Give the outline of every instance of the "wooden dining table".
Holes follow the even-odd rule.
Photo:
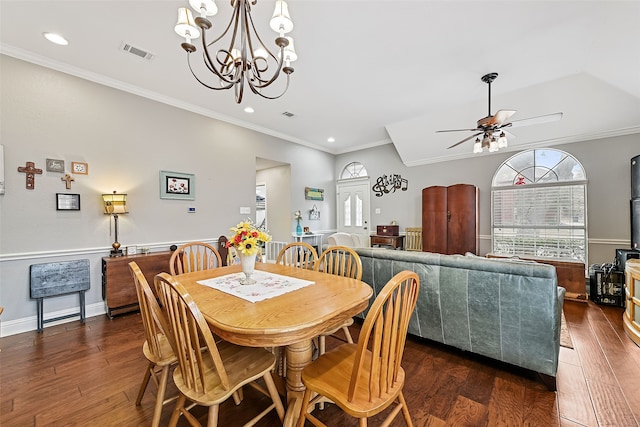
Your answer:
[[[365,310],[373,293],[372,288],[362,281],[299,268],[266,263],[256,263],[256,269],[277,274],[315,282],[302,288],[278,296],[253,303],[238,297],[199,283],[204,280],[240,272],[240,265],[235,265],[174,276],[191,295],[214,333],[223,339],[239,345],[255,347],[271,347],[286,346],[286,377],[287,407],[283,426],[294,426],[299,415],[305,388],[301,379],[302,369],[312,361],[312,339],[327,330],[336,329],[346,320]]]

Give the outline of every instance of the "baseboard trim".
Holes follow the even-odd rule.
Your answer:
[[[0,327],[0,337],[4,337],[31,331],[37,330],[37,316],[30,316],[28,317],[1,322]],[[99,315],[106,314],[106,308],[104,302],[87,305],[85,308],[85,317],[87,318]],[[74,314],[79,312],[79,306],[45,314],[45,319],[65,316]],[[79,321],[79,316],[59,320],[44,324],[45,329],[50,326]]]

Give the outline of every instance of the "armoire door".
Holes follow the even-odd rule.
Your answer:
[[[442,253],[446,254],[448,245],[447,228],[447,187],[439,186],[433,186],[422,189],[422,250],[426,252]]]
[[[478,190],[474,185],[459,184],[447,187],[447,204],[449,216],[447,238],[448,236],[447,251],[448,254],[464,254],[467,252],[477,254],[478,250],[478,232],[477,228],[478,220]]]

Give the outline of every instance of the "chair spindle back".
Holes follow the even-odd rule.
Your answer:
[[[322,252],[314,268],[318,271],[340,276],[358,279],[359,281],[362,277],[362,263],[358,254],[351,248],[344,246],[332,246]]]
[[[229,380],[212,334],[203,316],[191,296],[181,284],[171,276],[165,273],[161,273],[155,277],[155,285],[161,294],[168,320],[170,332],[173,338],[174,350],[186,386],[195,393],[204,394],[208,391],[205,386],[205,378],[210,375],[217,375],[220,385],[227,391],[230,387]],[[206,370],[206,365],[214,365],[216,373],[212,373]],[[205,358],[211,358],[211,363],[205,363]],[[203,351],[206,346],[208,351]]]
[[[293,242],[285,246],[279,253],[276,260],[276,264],[279,264],[287,266],[292,266],[305,269],[313,269],[318,259],[317,251],[309,244],[304,242]]]
[[[396,382],[404,350],[409,322],[416,304],[419,290],[419,279],[416,273],[406,270],[399,273],[388,282],[376,298],[369,311],[361,329],[348,395],[348,400],[353,401],[358,391],[365,387],[368,392],[369,401],[382,395],[389,394],[393,388],[397,386]],[[360,380],[364,382],[363,369],[369,373],[368,384],[359,384]]]
[[[223,266],[220,254],[212,245],[202,242],[190,242],[179,247],[175,250],[170,259],[170,273],[174,275],[216,268]]]

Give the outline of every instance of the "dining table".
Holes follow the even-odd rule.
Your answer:
[[[174,276],[189,292],[213,332],[221,338],[235,344],[254,347],[285,347],[286,361],[286,395],[287,406],[283,425],[288,427],[296,424],[301,408],[305,388],[301,378],[302,369],[311,362],[313,353],[312,340],[323,332],[338,328],[346,320],[366,310],[373,293],[372,288],[363,281],[300,268],[276,264],[256,262],[255,271],[287,277],[306,282],[304,286],[279,295],[253,302],[207,285],[208,281],[241,275],[241,265],[234,265]]]

